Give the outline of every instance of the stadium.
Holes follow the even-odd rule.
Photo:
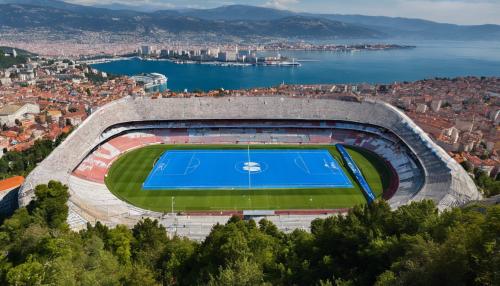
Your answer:
[[[97,221],[112,226],[118,224],[132,225],[144,217],[158,219],[170,233],[197,239],[203,239],[215,224],[224,223],[234,214],[255,218],[266,217],[283,230],[308,229],[313,219],[343,212],[357,204],[370,202],[376,198],[383,198],[394,208],[423,199],[433,199],[440,210],[482,198],[468,174],[401,111],[386,103],[370,100],[354,101],[320,98],[274,97],[211,97],[165,98],[128,97],[104,106],[94,112],[50,155],[28,176],[19,194],[19,204],[24,207],[33,199],[35,186],[55,179],[67,184],[70,191],[68,224],[75,230]]]

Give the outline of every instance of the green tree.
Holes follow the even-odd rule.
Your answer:
[[[224,225],[216,225],[202,244],[180,237],[168,238],[166,230],[157,220],[145,219],[139,222],[130,230],[124,226],[110,228],[98,222],[77,233],[69,230],[65,222],[68,210],[66,205],[68,197],[67,187],[54,181],[35,187],[35,198],[28,208],[21,208],[0,225],[0,285],[243,285],[483,285],[500,285],[500,252],[498,240],[500,236],[500,206],[486,206],[476,205],[439,212],[431,201],[415,202],[392,211],[385,201],[377,201],[370,205],[353,207],[347,214],[316,220],[311,224],[311,232],[296,230],[288,234],[281,231],[269,220],[262,220],[257,224],[234,216]]]
[[[264,275],[275,278],[277,269],[276,264],[276,259],[277,255],[280,250],[278,239],[266,234],[259,230],[253,220],[249,221],[244,221],[237,217],[232,217],[226,225],[219,225],[215,226],[210,234],[204,242],[200,246],[194,263],[198,266],[197,270],[190,273],[187,278],[193,280],[185,281],[185,284],[191,284],[195,283],[200,284],[208,283],[210,277],[218,277],[213,274],[225,269],[231,270],[239,263],[246,261],[260,265]]]
[[[45,274],[43,265],[39,262],[30,260],[26,262],[10,269],[7,274],[7,282],[11,285],[42,285],[43,283]]]
[[[243,286],[266,285],[272,285],[264,282],[264,275],[260,267],[256,262],[252,262],[245,258],[242,259],[233,262],[223,268],[222,265],[219,269],[219,274],[215,277],[211,275],[207,284],[207,285],[212,286]]]
[[[47,185],[43,184],[36,187],[35,190],[36,199],[32,201],[30,208],[31,208],[34,216],[50,228],[67,228],[66,219],[68,215],[68,207],[66,203],[69,197],[68,187],[56,181],[50,181]]]
[[[156,220],[152,220],[147,218],[137,223],[133,228],[132,231],[134,239],[132,247],[132,255],[135,262],[145,265],[153,269],[157,264],[158,265],[165,246],[169,240],[167,236],[166,229]]]
[[[123,284],[123,285],[128,286],[151,286],[160,285],[155,279],[154,273],[147,267],[143,265],[137,264],[139,265],[134,265],[131,270],[129,275],[124,279]]]
[[[175,237],[166,244],[164,252],[161,259],[161,270],[160,276],[162,281],[164,285],[175,285],[182,280],[183,276],[187,273],[194,254],[198,245],[194,242],[184,238]]]
[[[132,234],[130,230],[126,226],[122,225],[119,225],[113,229],[109,231],[108,235],[107,244],[111,249],[111,250],[117,257],[119,262],[124,265],[131,265],[131,252]]]

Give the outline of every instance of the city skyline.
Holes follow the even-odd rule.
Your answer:
[[[298,12],[325,13],[352,14],[358,14],[374,16],[383,16],[413,18],[418,18],[440,22],[469,25],[474,24],[500,24],[500,2],[492,0],[383,0],[379,1],[359,0],[348,1],[336,0],[249,0],[244,1],[210,0],[205,1],[199,0],[149,0],[145,1],[137,0],[66,0],[66,2],[89,5],[127,5],[137,7],[155,9],[212,8],[234,4],[259,6],[290,10]]]

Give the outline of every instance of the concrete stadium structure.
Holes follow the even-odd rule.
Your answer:
[[[226,222],[230,215],[199,216],[167,214],[145,210],[126,203],[113,195],[102,181],[89,179],[76,175],[79,167],[108,142],[118,136],[136,136],[157,130],[166,130],[189,126],[194,138],[208,136],[206,126],[215,126],[220,134],[231,120],[242,128],[270,128],[275,125],[295,132],[292,136],[306,136],[303,132],[314,124],[316,129],[327,128],[334,130],[351,130],[377,136],[384,146],[377,145],[371,148],[393,166],[399,181],[395,193],[388,201],[392,208],[423,199],[434,199],[440,210],[482,198],[471,178],[448,154],[437,145],[401,111],[386,103],[368,100],[357,102],[301,97],[217,97],[168,98],[154,99],[141,97],[135,98],[129,97],[109,104],[97,110],[37,167],[27,178],[19,194],[19,206],[25,206],[33,199],[35,186],[53,180],[58,180],[69,186],[71,196],[69,201],[70,213],[68,220],[72,228],[77,229],[98,220],[110,226],[121,224],[132,225],[142,218],[147,217],[158,219],[170,232],[196,239],[204,239],[214,224]],[[330,215],[326,214],[275,215],[267,217],[283,230],[290,231],[296,228],[308,229],[313,219]],[[283,122],[297,122],[297,128],[287,129],[294,126],[283,127]],[[156,144],[176,141],[154,140],[146,144]],[[361,142],[345,139],[344,143],[355,145]],[[259,143],[280,143],[282,136],[270,142]],[[218,120],[224,120],[225,124],[213,124]],[[395,156],[393,152],[399,152],[405,156]],[[254,140],[240,141],[246,144]]]

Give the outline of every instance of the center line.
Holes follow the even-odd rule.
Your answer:
[[[251,188],[251,174],[250,161],[251,163],[250,158],[250,152],[249,145],[247,145],[248,149],[247,153],[248,161],[248,187],[250,191]]]

